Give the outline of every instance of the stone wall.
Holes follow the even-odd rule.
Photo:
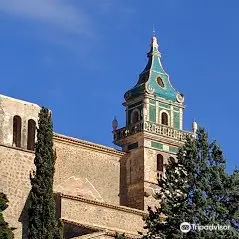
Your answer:
[[[119,159],[123,154],[112,149],[87,142],[70,138],[57,135],[54,139],[54,144],[57,151],[57,159],[55,167],[54,191],[67,192],[72,195],[80,195],[92,199],[120,205],[119,204]],[[5,216],[10,225],[17,228],[14,232],[16,238],[21,238],[25,231],[26,227],[25,223],[26,219],[26,214],[27,200],[30,189],[30,181],[29,179],[30,173],[34,168],[34,155],[32,151],[1,145],[0,148],[0,191],[5,192],[9,199],[9,207],[6,211]]]
[[[168,164],[168,158],[171,157],[177,158],[175,154],[160,150],[153,149],[151,148],[145,147],[144,150],[144,166],[145,170],[144,181],[144,189],[145,193],[144,202],[144,210],[147,210],[148,206],[154,207],[155,205],[159,206],[157,200],[155,200],[154,196],[157,192],[159,188],[158,189],[157,176],[157,155],[160,154],[162,155],[164,160],[164,164]],[[160,173],[158,174],[162,174],[164,173]]]
[[[157,154],[161,153],[166,160],[170,154],[164,151],[150,148],[150,140],[146,141],[143,133],[134,138],[125,139],[131,141],[126,143],[138,142],[138,148],[133,149],[126,153],[121,152],[112,148],[73,138],[58,134],[54,134],[54,147],[56,148],[57,156],[55,167],[54,191],[69,195],[75,197],[83,197],[87,200],[92,200],[96,202],[117,205],[122,205],[143,210],[147,208],[147,205],[153,205],[155,202],[152,196],[157,188],[156,165]],[[0,95],[0,190],[7,194],[10,201],[9,206],[5,213],[6,219],[10,224],[10,226],[18,228],[14,232],[16,238],[21,238],[26,229],[26,216],[27,200],[30,189],[30,183],[29,176],[34,167],[34,155],[32,151],[26,150],[27,138],[27,123],[29,119],[37,120],[40,107],[34,104],[14,99]],[[129,216],[130,220],[135,221],[133,214],[128,214],[123,210],[107,212],[104,207],[98,205],[97,209],[94,207],[93,211],[98,211],[94,218],[88,220],[100,220],[104,212],[110,217],[114,216],[116,221],[119,217],[124,221]],[[14,115],[19,115],[22,120],[22,140],[21,148],[16,148],[12,146],[13,138],[13,119]],[[79,201],[73,203],[73,201],[68,199],[67,203],[72,203],[79,206],[78,210],[82,210]],[[88,210],[93,204],[87,204],[84,209]],[[130,230],[125,223],[124,230]],[[138,229],[142,226],[136,223]],[[68,213],[74,213],[72,210]]]
[[[169,157],[173,157],[176,158],[176,154],[171,153],[161,150],[154,149],[146,147],[144,149],[144,154],[145,162],[144,160],[145,176],[145,181],[156,183],[157,183],[157,155],[160,154],[162,155],[164,160],[164,164],[166,164],[168,163],[168,159]]]
[[[17,228],[14,232],[16,238],[21,238],[25,231],[26,212],[28,195],[30,190],[30,173],[34,168],[34,155],[33,151],[26,150],[27,146],[27,134],[28,120],[33,119],[37,124],[38,115],[40,108],[38,105],[1,95],[0,96],[0,191],[5,192],[9,200],[9,206],[5,213],[6,221],[10,222],[10,226]],[[111,148],[81,140],[75,139],[61,135],[54,135],[54,145],[57,151],[57,159],[55,167],[56,171],[55,170],[54,190],[73,195],[80,195],[86,198],[117,204],[119,205],[119,186],[120,168],[119,159],[125,154]],[[21,148],[13,147],[13,117],[16,115],[20,116],[22,121],[21,138]]]
[[[154,206],[158,204],[158,203],[153,196],[154,196],[158,189],[158,183],[157,179],[162,173],[157,171],[157,155],[160,154],[163,156],[164,162],[166,165],[168,162],[168,157],[176,157],[176,153],[170,152],[165,149],[157,149],[152,147],[151,143],[153,139],[157,142],[165,142],[166,140],[150,133],[139,133],[125,138],[121,142],[125,149],[127,149],[126,145],[136,142],[138,143],[138,147],[130,150],[121,158],[120,175],[120,200],[120,204],[126,206],[143,210],[147,210],[148,206]],[[180,145],[180,143],[174,140],[170,141],[175,141],[173,145]],[[168,141],[167,144],[171,145]]]
[[[9,222],[10,226],[16,228],[14,231],[15,237],[16,239],[20,239],[25,232],[26,228],[26,223],[25,225],[26,217],[26,208],[27,200],[30,188],[30,181],[29,179],[30,173],[34,167],[33,159],[35,155],[30,151],[5,146],[1,145],[0,148],[0,191],[6,194],[9,200],[9,206],[6,210],[4,215],[7,222]]]
[[[144,151],[143,147],[139,147],[139,148],[134,149],[129,152],[124,156],[123,156],[121,160],[120,172],[121,184],[120,193],[121,203],[119,204],[126,206],[134,208],[141,209],[141,211],[144,207]]]
[[[21,147],[26,149],[27,147],[27,140],[28,120],[32,119],[33,120],[37,123],[38,115],[40,108],[38,105],[27,102],[20,100],[15,99],[2,95],[0,95],[0,143],[5,145],[12,146],[13,144],[13,117],[16,115],[20,116],[22,121],[21,136]]]
[[[75,196],[83,196],[87,198],[119,205],[120,169],[119,159],[125,154],[113,149],[81,140],[75,139],[60,135],[56,135],[54,139],[54,144],[56,148],[57,154],[55,177],[55,190],[58,191]]]
[[[139,236],[138,232],[141,231],[142,233],[144,223],[143,218],[146,214],[142,211],[125,207],[112,205],[104,203],[86,199],[80,197],[76,197],[64,195],[62,195],[61,204],[61,215],[62,219],[68,222],[77,223],[82,226],[90,226],[99,230],[111,232],[125,233],[132,236]]]
[[[22,238],[22,237],[26,230],[26,210],[27,200],[30,188],[30,173],[34,167],[34,156],[33,151],[26,150],[27,146],[28,128],[28,120],[32,119],[37,123],[38,115],[40,108],[38,105],[1,95],[0,96],[0,190],[6,194],[9,200],[9,206],[4,214],[7,222],[9,222],[12,227],[17,228],[14,230],[15,238]],[[20,134],[21,138],[20,143],[20,148],[13,147],[13,120],[14,116],[19,116],[21,119],[21,129]]]

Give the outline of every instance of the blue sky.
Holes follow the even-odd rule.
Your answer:
[[[147,62],[146,54],[148,50],[154,24],[162,57],[162,63],[176,89],[184,93],[186,106],[184,125],[185,129],[191,129],[191,123],[194,117],[199,124],[208,130],[211,138],[216,139],[223,149],[228,162],[228,170],[232,170],[238,162],[237,150],[239,130],[238,125],[239,109],[238,105],[239,69],[238,63],[239,47],[239,16],[238,12],[239,4],[238,0],[197,1],[187,0],[136,0],[4,0],[0,0],[0,41],[1,89],[0,93],[46,106],[52,109],[54,114],[54,127],[57,132],[102,144],[112,146],[111,121],[116,115],[121,127],[125,124],[125,113],[122,105],[124,93],[136,83],[138,75]]]

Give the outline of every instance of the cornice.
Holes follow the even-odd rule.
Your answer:
[[[171,101],[155,95],[153,94],[145,93],[141,95],[134,98],[128,100],[122,103],[124,104],[121,105],[125,106],[129,106],[128,105],[136,103],[142,100],[143,101],[145,99],[150,99],[155,100],[162,103],[170,105],[184,109],[185,109],[185,105],[184,105],[181,103]]]
[[[145,99],[145,95],[144,94],[137,96],[137,97],[127,100],[122,103],[123,106],[128,106],[132,104],[138,103],[139,101],[143,101]]]
[[[144,132],[144,138],[150,140],[156,141],[158,142],[165,143],[171,146],[180,147],[185,143],[184,141],[180,141],[176,139],[172,138],[170,138],[166,136],[156,135],[158,134],[148,132]]]
[[[32,154],[33,156],[35,152],[35,151],[30,150],[23,148],[10,146],[5,144],[1,144],[0,142],[0,148],[2,146],[3,147],[11,149],[18,151],[20,151]]]
[[[144,148],[157,150],[158,151],[163,152],[168,154],[177,156],[177,153],[168,151],[166,150],[156,148],[147,146],[144,146]]]
[[[129,208],[124,206],[119,206],[106,203],[93,200],[84,198],[82,197],[77,196],[73,196],[62,194],[59,195],[61,196],[59,197],[82,202],[83,202],[95,205],[108,208],[117,210],[134,214],[142,216],[146,216],[148,214],[143,211],[136,209]]]
[[[150,99],[155,100],[156,100],[156,101],[170,105],[172,105],[180,108],[185,109],[185,106],[183,104],[171,101],[165,99],[154,95],[148,94],[147,94],[144,96]]]
[[[108,154],[119,156],[123,156],[125,153],[121,151],[105,146],[98,144],[97,144],[87,141],[75,138],[63,135],[56,133],[54,133],[53,139],[55,142],[59,142],[67,144],[71,144],[77,146],[87,148],[93,150],[104,152]]]
[[[140,238],[140,236],[135,234],[128,233],[123,231],[119,231],[118,229],[112,230],[114,229],[100,227],[98,226],[94,226],[86,224],[78,223],[79,222],[74,222],[64,218],[61,218],[62,222],[68,224],[75,225],[73,226],[81,227],[92,230],[93,231],[98,231],[103,233],[108,236],[116,237],[117,233],[119,234],[123,234],[124,233],[126,239],[135,239]]]
[[[33,106],[39,109],[40,111],[41,107],[40,106],[34,103],[33,103],[23,100],[15,98],[1,94],[0,95],[0,99],[2,98],[6,99],[10,101],[16,102],[26,105]]]
[[[55,133],[54,132],[53,141],[58,142],[56,141],[68,144],[73,144],[73,145],[91,149],[92,150],[102,151],[106,153],[111,155],[122,156],[126,154],[126,153],[109,147],[97,144],[91,142],[78,139]],[[19,151],[30,153],[30,154],[34,154],[36,152],[34,151],[23,148],[10,146],[10,145],[0,143],[0,148],[1,146],[3,147]]]

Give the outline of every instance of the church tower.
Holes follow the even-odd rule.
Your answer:
[[[124,94],[125,101],[124,103],[126,114],[126,126],[119,129],[114,128],[114,143],[122,148],[126,153],[121,160],[120,179],[121,183],[120,190],[120,204],[126,206],[143,210],[147,210],[147,207],[154,204],[154,200],[153,196],[157,189],[157,180],[164,172],[164,166],[170,157],[175,157],[179,147],[182,145],[187,135],[192,133],[183,130],[183,122],[184,98],[183,94],[178,92],[171,84],[169,76],[162,67],[161,60],[161,53],[159,52],[157,38],[153,36],[151,42],[149,54],[147,54],[148,62],[145,68],[139,75],[138,81],[136,85]]]

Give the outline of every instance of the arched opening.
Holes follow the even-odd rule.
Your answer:
[[[21,147],[21,133],[22,121],[20,116],[16,115],[13,118],[13,146],[16,147]]]
[[[27,149],[30,150],[34,150],[35,144],[35,136],[36,126],[36,122],[34,120],[30,119],[29,121],[28,119],[28,127],[27,142]]]
[[[164,164],[163,160],[163,156],[160,154],[158,154],[157,157],[157,171],[159,172],[163,172],[163,164]]]
[[[133,124],[139,121],[139,116],[140,118],[139,112],[140,111],[136,110],[132,112],[132,116],[131,120],[132,124]]]
[[[166,125],[168,125],[168,114],[164,112],[161,114],[161,124]]]

